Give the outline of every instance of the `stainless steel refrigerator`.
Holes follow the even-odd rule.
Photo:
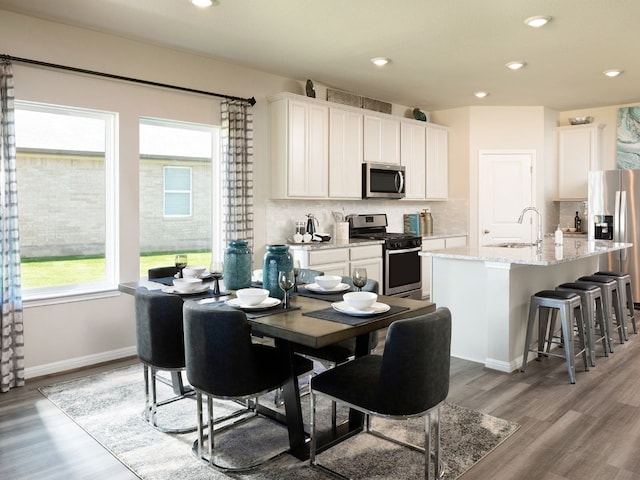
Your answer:
[[[599,171],[589,172],[588,189],[588,240],[606,239],[621,242],[633,243],[633,247],[608,254],[601,255],[599,269],[615,271],[627,273],[631,276],[634,302],[637,306],[640,299],[640,170],[626,169],[619,170]]]

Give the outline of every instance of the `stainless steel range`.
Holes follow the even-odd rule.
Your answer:
[[[351,238],[361,238],[383,240],[383,270],[382,293],[388,295],[421,299],[422,295],[421,268],[421,262],[418,254],[421,250],[422,238],[412,234],[387,232],[387,214],[370,214],[368,215],[352,215],[348,216]]]

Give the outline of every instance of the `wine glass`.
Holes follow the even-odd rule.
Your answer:
[[[278,282],[280,287],[284,292],[283,308],[286,309],[290,308],[289,295],[289,291],[294,287],[295,283],[295,276],[293,270],[288,270],[284,271],[278,271]]]
[[[358,291],[362,291],[362,288],[366,285],[367,281],[367,273],[366,268],[354,268],[352,275],[352,281],[354,286],[358,288]]]
[[[216,260],[217,261],[212,261],[210,269],[211,275],[213,279],[214,283],[213,290],[213,294],[217,296],[221,295],[219,284],[219,280],[223,275],[223,269],[224,265],[222,261]]]
[[[183,270],[187,265],[187,255],[181,254],[179,254],[175,256],[175,265],[179,270],[179,277],[182,278],[183,276]]]
[[[298,292],[298,285],[297,287],[298,282],[297,279],[300,273],[301,265],[299,260],[294,260],[294,276],[295,280],[294,285],[294,292]]]

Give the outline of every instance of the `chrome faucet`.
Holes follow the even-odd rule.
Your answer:
[[[518,220],[518,223],[522,223],[524,215],[527,211],[533,211],[537,214],[538,218],[538,233],[537,238],[535,243],[540,248],[542,244],[542,222],[541,215],[539,211],[536,207],[532,207],[527,207],[523,209]]]

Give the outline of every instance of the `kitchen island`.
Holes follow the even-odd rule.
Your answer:
[[[518,369],[521,365],[526,331],[529,304],[531,295],[541,290],[552,289],[562,283],[575,281],[578,277],[592,274],[598,270],[598,260],[600,255],[629,247],[633,244],[604,241],[593,241],[565,239],[563,246],[554,246],[553,239],[545,238],[541,248],[528,244],[511,243],[500,246],[463,247],[424,252],[419,255],[432,257],[431,276],[432,287],[431,300],[439,306],[446,306],[451,310],[453,321],[451,354],[456,357],[482,363],[488,368],[508,372]]]

